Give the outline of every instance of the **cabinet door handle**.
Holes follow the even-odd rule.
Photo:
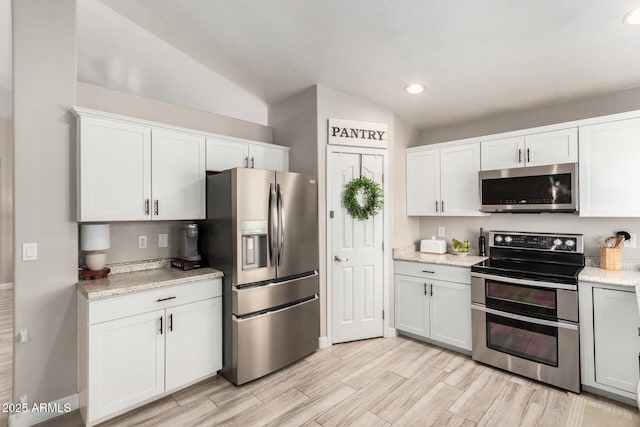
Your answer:
[[[518,164],[522,163],[522,150],[520,149],[518,149]]]
[[[430,296],[433,296],[433,286],[434,285],[430,284]]]
[[[439,212],[438,203],[437,199],[435,202],[435,206],[436,212]]]
[[[171,313],[169,316],[169,331],[173,332],[173,316]]]
[[[445,209],[444,206],[444,202],[445,201],[441,200],[441,211],[443,214]]]
[[[530,150],[531,149],[527,148],[527,163],[530,163]]]
[[[163,319],[162,315],[159,319],[159,332],[162,336],[163,332]]]
[[[156,198],[156,200],[154,200],[154,213],[156,216],[159,215],[159,202]]]
[[[244,167],[248,168],[249,164],[249,159],[250,158],[246,157],[244,159]]]
[[[424,294],[426,297],[427,293],[427,283],[424,283]]]
[[[156,302],[160,302],[174,299],[177,297],[173,296],[170,296],[172,297],[160,298],[162,299],[157,299]]]
[[[255,164],[254,157],[252,157],[251,160],[251,168],[255,168]]]
[[[423,273],[428,273],[432,274],[436,273],[434,271],[426,270],[422,270]]]
[[[144,209],[145,215],[149,215],[150,211],[150,201],[149,199],[145,199],[145,205]]]

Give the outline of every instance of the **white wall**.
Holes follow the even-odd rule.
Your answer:
[[[78,2],[78,80],[120,91],[239,119],[266,125],[268,118],[268,105],[262,100],[218,74],[153,34],[134,23],[97,0],[83,0]]]
[[[50,402],[76,393],[76,336],[77,226],[75,222],[75,149],[74,136],[75,122],[69,108],[75,103],[76,77],[76,0],[21,0],[12,2],[14,70],[14,252],[21,255],[23,243],[38,242],[38,261],[26,261],[16,258],[14,262],[15,329],[28,329],[29,343],[14,345],[14,399],[27,394],[29,402]]]

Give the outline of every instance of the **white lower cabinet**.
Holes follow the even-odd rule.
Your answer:
[[[164,392],[164,354],[165,343],[164,336],[158,333],[160,324],[159,320],[165,313],[161,310],[89,326],[89,352],[91,360],[89,376],[92,380],[89,386],[89,394],[92,413],[95,418],[100,418],[148,399]]]
[[[464,268],[396,261],[396,272],[394,281],[395,297],[395,328],[399,331],[404,332],[471,352],[471,309],[470,286],[470,270]],[[417,275],[413,276],[398,273],[415,273]],[[464,283],[448,280],[459,280],[463,278]]]
[[[222,332],[221,279],[215,279],[98,300],[88,300],[80,293],[78,297],[78,343],[80,411],[86,424],[93,425],[217,373],[222,368]]]
[[[222,367],[221,350],[222,333],[221,314],[221,298],[212,298],[206,300],[180,306],[167,310],[166,357],[166,390],[169,391],[208,375],[212,374],[212,367],[216,371]]]
[[[590,391],[599,391],[634,400],[636,399],[636,389],[639,377],[640,338],[637,331],[640,326],[640,316],[638,312],[637,298],[633,288],[623,288],[584,282],[580,282],[580,297],[581,359],[583,385],[590,387]]]

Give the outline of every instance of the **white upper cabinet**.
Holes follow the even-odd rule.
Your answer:
[[[151,127],[87,116],[81,116],[79,120],[78,134],[79,138],[78,151],[78,221],[129,220],[145,220],[150,219],[148,206],[151,200]]]
[[[426,150],[407,153],[407,215],[439,215],[440,186],[440,158],[439,149],[430,149]]]
[[[271,144],[261,143],[256,143],[246,140],[221,136],[212,136],[207,138],[207,153],[206,170],[211,171],[220,171],[237,167],[242,167],[280,171],[288,171],[289,149],[290,148]]]
[[[486,141],[481,142],[481,162],[482,170],[489,170],[511,168],[524,166],[522,158],[524,147],[524,136],[518,136]]]
[[[203,136],[165,130],[153,129],[152,134],[152,167],[153,219],[160,220],[201,219],[206,217],[206,199],[205,140]]]
[[[440,149],[440,173],[441,203],[440,210],[442,215],[449,216],[457,216],[480,215],[478,208],[478,172],[480,168],[480,143],[474,143]]]
[[[288,158],[288,148],[276,146],[250,144],[249,146],[250,168],[273,170],[276,171],[289,171]]]
[[[78,127],[78,187],[79,191],[78,212],[78,221],[186,220],[201,219],[205,217],[205,136],[153,127],[148,124],[106,114],[102,117],[97,116],[104,113],[76,110],[79,116]]]
[[[206,163],[206,169],[209,171],[219,171],[239,167],[247,167],[249,152],[249,145],[245,143],[240,143],[220,137],[206,137],[206,150],[207,154]]]
[[[578,147],[577,128],[564,129],[485,141],[481,142],[481,162],[482,170],[488,170],[556,164],[578,162]]]
[[[580,147],[579,163],[580,191],[580,216],[599,217],[635,217],[640,216],[640,193],[638,186],[640,179],[640,118],[632,118],[579,127]]]
[[[407,215],[431,216],[437,215],[452,216],[472,216],[483,215],[478,209],[478,172],[480,168],[480,143],[476,142],[467,144],[448,146],[440,148],[426,148],[418,150],[413,150],[407,153]]]
[[[577,128],[570,128],[560,130],[527,135],[525,137],[525,145],[524,160],[526,166],[537,166],[553,164],[574,163],[578,161],[578,135]]]

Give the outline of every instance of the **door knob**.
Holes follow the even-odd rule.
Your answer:
[[[334,256],[334,261],[341,262],[345,262],[349,261],[349,259],[345,257]]]

